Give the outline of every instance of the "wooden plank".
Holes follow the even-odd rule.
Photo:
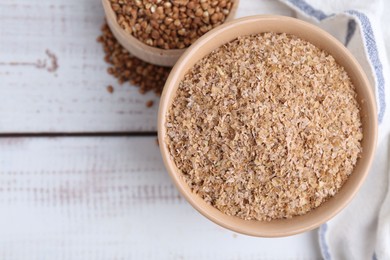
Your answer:
[[[287,238],[267,239],[250,237],[233,233],[214,224],[195,211],[179,194],[173,185],[164,169],[154,137],[134,138],[115,137],[111,138],[80,138],[0,138],[0,259],[7,259],[155,259],[311,259],[320,259],[317,243],[317,235],[315,231]]]
[[[119,87],[115,79],[107,74],[101,47],[95,40],[100,33],[100,27],[104,19],[102,8],[99,0],[34,0],[2,0],[0,6],[0,133],[69,132],[104,132],[127,131],[156,131],[156,125],[158,98],[152,93],[143,96],[134,88],[127,85]],[[267,13],[291,14],[287,8],[274,0],[242,0],[239,6],[238,16]],[[148,110],[144,104],[149,100],[155,100],[155,105]],[[107,85],[115,86],[115,94],[109,94],[106,90]]]

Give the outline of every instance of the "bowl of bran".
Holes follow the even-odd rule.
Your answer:
[[[264,237],[275,237],[288,236],[314,229],[332,218],[350,202],[361,186],[368,173],[375,151],[377,135],[377,115],[374,95],[365,73],[351,53],[335,38],[320,28],[295,18],[269,15],[241,18],[213,29],[195,42],[181,57],[172,70],[163,90],[159,109],[158,136],[162,157],[166,168],[176,187],[191,205],[203,215],[220,226],[243,234]]]

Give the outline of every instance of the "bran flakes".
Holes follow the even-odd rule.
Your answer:
[[[286,218],[304,214],[317,207],[337,193],[352,172],[362,150],[361,141],[363,137],[359,109],[353,85],[344,68],[337,64],[333,57],[312,44],[293,35],[269,33],[241,37],[220,47],[199,61],[193,68],[189,70],[180,84],[167,115],[167,131],[166,142],[174,162],[192,191],[225,214],[248,220],[268,220]]]

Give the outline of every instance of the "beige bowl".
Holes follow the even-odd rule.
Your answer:
[[[363,70],[348,50],[337,40],[322,29],[297,19],[279,16],[254,16],[236,20],[221,26],[209,32],[201,38],[185,52],[174,67],[166,83],[161,99],[158,123],[158,135],[161,153],[168,172],[179,190],[195,209],[214,222],[224,227],[243,234],[266,237],[275,237],[286,236],[314,229],[334,216],[349,203],[359,189],[366,177],[374,156],[377,137],[377,117],[375,99],[370,85]],[[171,157],[165,141],[166,131],[165,125],[167,113],[179,84],[184,75],[196,62],[215,49],[239,36],[267,32],[287,33],[295,35],[310,42],[331,54],[346,70],[356,88],[357,98],[360,104],[364,138],[362,142],[363,152],[351,176],[337,194],[319,207],[304,215],[287,219],[273,220],[269,222],[243,220],[237,217],[227,216],[205,202],[197,195],[193,193],[182,177]]]
[[[112,8],[109,0],[102,0],[102,2],[108,24],[113,34],[120,44],[125,48],[132,54],[138,58],[150,63],[157,65],[164,66],[173,66],[180,57],[185,51],[187,49],[175,49],[167,50],[150,46],[142,42],[125,31],[121,28],[117,22],[116,15]],[[230,12],[225,21],[229,21],[233,19],[237,10],[239,0],[235,0],[232,7]]]

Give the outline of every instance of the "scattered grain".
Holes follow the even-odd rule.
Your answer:
[[[152,107],[154,103],[153,100],[150,100],[146,102],[146,107],[151,108]]]
[[[160,95],[171,68],[154,65],[145,62],[133,56],[124,48],[123,48],[115,38],[106,23],[102,27],[102,35],[96,40],[102,44],[105,55],[105,61],[112,65],[107,70],[107,72],[117,78],[119,83],[129,82],[133,85],[138,86],[140,93],[145,93],[149,91],[153,91],[157,94]]]
[[[107,86],[107,91],[112,94],[114,91],[114,89],[112,85],[108,85],[110,86]]]

